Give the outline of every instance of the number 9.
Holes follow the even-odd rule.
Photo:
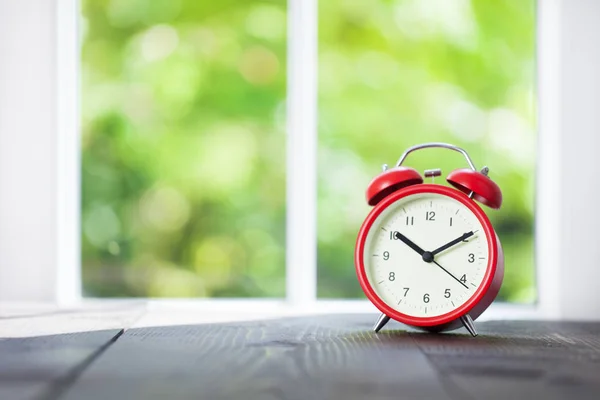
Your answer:
[[[388,251],[384,251],[383,254],[384,261],[385,260],[389,260],[389,253]]]

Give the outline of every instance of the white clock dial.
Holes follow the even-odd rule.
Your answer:
[[[427,318],[445,314],[459,307],[472,297],[484,278],[488,263],[488,243],[482,224],[474,213],[462,203],[450,197],[432,193],[419,193],[402,198],[389,206],[376,218],[367,235],[363,253],[366,276],[378,297],[395,310],[411,316]],[[436,254],[431,253],[463,236],[467,239],[461,240]]]

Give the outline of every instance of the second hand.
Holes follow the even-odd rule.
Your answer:
[[[431,261],[434,263],[449,275],[459,283],[467,289],[469,289],[467,285],[458,279],[451,273],[434,260]]]

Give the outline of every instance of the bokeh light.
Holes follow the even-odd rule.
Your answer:
[[[319,90],[318,293],[320,297],[364,298],[356,279],[353,267],[353,251],[358,229],[369,211],[363,197],[368,183],[380,170],[382,164],[395,164],[402,152],[410,146],[425,142],[450,142],[465,148],[479,167],[490,166],[491,176],[503,189],[504,203],[500,211],[487,210],[504,246],[506,261],[505,280],[499,298],[506,301],[531,302],[536,299],[533,248],[534,193],[536,148],[534,91],[535,21],[535,0],[418,0],[362,1],[331,0],[319,2]],[[443,150],[430,150],[411,155],[407,163],[419,170],[441,167],[444,176],[454,169],[467,166],[462,156]]]
[[[83,0],[82,107],[83,128],[82,137],[82,257],[84,294],[90,296],[128,297],[280,297],[285,294],[285,139],[281,111],[285,102],[286,1],[231,0],[219,2],[199,2],[188,0]]]
[[[89,296],[126,297],[281,297],[285,295],[285,113],[287,9],[285,0],[228,0],[211,2],[187,0],[83,0],[82,106],[82,256],[84,293]],[[407,146],[428,141],[447,141],[466,148],[478,166],[490,165],[491,177],[500,184],[506,198],[502,210],[488,212],[499,234],[506,252],[506,276],[500,299],[526,303],[536,300],[533,237],[536,126],[534,96],[535,0],[320,0],[319,5],[318,296],[330,298],[363,298],[354,273],[353,252],[357,231],[369,210],[364,201],[364,189],[383,163],[393,164]],[[411,157],[409,162],[419,170],[440,167],[445,174],[465,164],[458,154],[431,150]]]

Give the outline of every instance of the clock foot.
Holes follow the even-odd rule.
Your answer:
[[[460,319],[462,323],[469,333],[475,338],[478,334],[475,328],[474,323],[472,319],[469,314],[465,314],[464,316],[460,317]]]
[[[377,333],[389,322],[390,318],[390,317],[384,314],[381,314],[373,328],[374,332]]]

